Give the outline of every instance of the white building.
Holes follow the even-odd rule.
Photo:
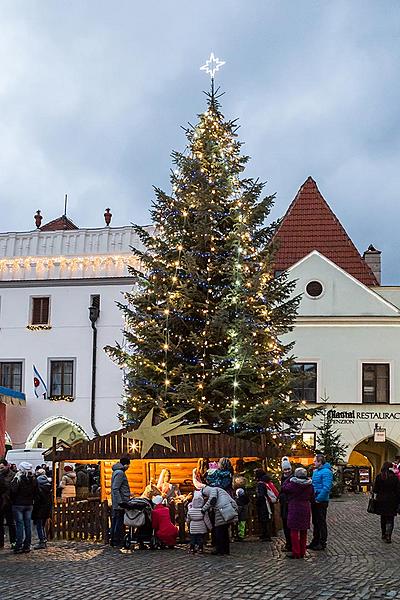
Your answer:
[[[298,399],[308,401],[310,406],[320,403],[323,398],[329,398],[327,403],[335,424],[347,446],[347,461],[355,465],[371,465],[378,468],[383,460],[392,459],[400,452],[400,287],[380,286],[380,252],[372,247],[361,257],[334,214],[326,203],[313,180],[309,178],[301,188],[285,216],[277,235],[281,244],[277,259],[276,270],[288,270],[290,279],[296,280],[295,295],[303,294],[294,331],[296,368],[305,375],[295,392]],[[315,427],[321,420],[317,416],[313,421],[304,425],[304,440],[314,443]],[[385,430],[386,442],[374,441],[375,428]]]
[[[0,234],[0,384],[26,393],[26,408],[7,407],[6,429],[14,448],[43,446],[50,447],[54,436],[69,443],[81,437],[92,437],[96,429],[101,435],[119,427],[118,415],[122,392],[122,372],[103,351],[104,346],[122,341],[122,317],[115,301],[123,301],[122,292],[132,290],[132,282],[126,266],[134,261],[130,248],[141,245],[131,227],[91,229],[79,229],[65,215],[35,231]],[[92,305],[99,308],[99,316],[94,326],[97,330],[97,356],[94,390],[92,384],[93,330],[88,308]],[[33,364],[48,387],[48,398],[35,398],[33,382]]]

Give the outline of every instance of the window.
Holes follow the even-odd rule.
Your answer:
[[[31,302],[32,309],[31,310],[31,325],[49,325],[49,317],[50,297],[32,297]]]
[[[22,362],[0,362],[0,385],[6,387],[15,391],[22,392]]]
[[[291,366],[291,371],[295,378],[292,388],[293,394],[293,399],[300,402],[303,401],[315,403],[317,400],[317,363],[296,363]]]
[[[389,385],[389,364],[362,364],[362,403],[375,403],[384,404],[390,402]]]
[[[321,283],[318,281],[314,280],[309,282],[306,286],[306,292],[308,296],[314,299],[318,298],[322,295],[323,291],[323,287]]]
[[[69,399],[73,398],[74,391],[73,386],[74,364],[74,360],[50,360],[50,397],[56,399],[68,398]]]
[[[303,432],[302,435],[302,440],[304,444],[313,449],[315,449],[316,445],[316,433],[314,432]]]

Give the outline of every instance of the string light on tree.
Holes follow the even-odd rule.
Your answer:
[[[126,365],[126,388],[123,409],[127,420],[137,423],[152,407],[158,416],[167,417],[194,407],[201,419],[225,431],[278,431],[284,425],[292,427],[304,418],[307,407],[288,401],[292,377],[290,373],[291,344],[282,342],[282,336],[291,330],[299,300],[291,298],[292,285],[283,273],[277,280],[274,276],[272,240],[275,226],[265,224],[274,201],[274,196],[262,196],[264,186],[260,181],[250,179],[243,173],[249,158],[242,155],[236,122],[224,119],[213,84],[215,75],[224,63],[213,54],[202,68],[211,78],[211,89],[205,109],[199,116],[197,124],[186,129],[187,147],[185,151],[172,153],[171,190],[166,192],[157,188],[151,213],[157,236],[140,226],[133,226],[145,250],[133,249],[136,261],[129,270],[139,291],[126,295],[126,303],[120,305],[125,317],[125,347],[108,347],[107,351],[117,363]]]

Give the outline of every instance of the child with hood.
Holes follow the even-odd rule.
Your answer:
[[[311,478],[309,478],[306,469],[300,467],[295,470],[294,476],[286,480],[283,484],[282,488],[287,497],[288,503],[288,510],[287,525],[290,530],[292,547],[292,554],[286,555],[290,558],[304,558],[306,553],[307,535],[307,531],[310,527],[311,511],[311,503],[314,502],[314,490]]]
[[[212,527],[212,525],[208,514],[201,511],[204,505],[204,499],[200,492],[195,492],[193,499],[189,507],[186,521],[189,525],[190,541],[190,552],[194,554],[197,552],[203,553],[204,536]]]
[[[178,533],[178,529],[171,521],[169,508],[163,504],[163,498],[160,494],[153,497],[152,501],[154,505],[154,508],[152,512],[152,525],[155,535],[162,544],[170,548],[175,546]]]

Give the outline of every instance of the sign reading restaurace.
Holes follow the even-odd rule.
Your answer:
[[[400,420],[400,412],[383,412],[361,411],[352,410],[348,411],[339,411],[332,409],[327,412],[327,417],[333,421],[344,424],[350,423],[354,423],[355,420]]]

